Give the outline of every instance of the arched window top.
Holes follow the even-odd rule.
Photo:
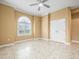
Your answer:
[[[21,16],[20,18],[19,16],[18,22],[22,22],[31,23],[30,19],[29,18],[25,16]]]

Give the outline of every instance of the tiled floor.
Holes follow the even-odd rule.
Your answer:
[[[2,48],[0,48],[0,59],[79,59],[79,45],[77,44],[73,44],[70,46],[66,46],[66,45],[54,42],[52,42],[41,40],[36,40],[32,41],[28,41],[21,43],[16,44],[13,46]]]

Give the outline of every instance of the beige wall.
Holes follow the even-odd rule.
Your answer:
[[[0,5],[0,44],[8,43],[16,41],[15,40],[15,31],[16,33],[15,24],[15,13],[14,15],[15,12],[13,8],[6,6],[5,6],[1,4]]]
[[[50,15],[42,17],[42,37],[44,38],[48,38],[50,35],[50,22],[51,20],[55,20],[58,19],[56,20],[60,19],[65,18],[66,20],[67,29],[66,30],[67,34],[66,32],[67,36],[67,42],[70,42],[71,40],[71,12],[70,8],[64,8],[66,9],[62,9],[53,13],[50,14]]]
[[[42,28],[41,33],[41,37],[44,38],[48,39],[48,19],[49,21],[48,14],[47,16],[43,16],[41,21],[42,25],[42,27],[41,30]]]
[[[34,19],[34,25],[33,23],[34,27],[34,38],[40,38],[41,36],[41,17],[35,16]]]
[[[74,40],[79,41],[79,13],[74,13],[76,14],[72,14],[72,40]]]
[[[36,37],[40,37],[41,32],[39,31],[41,31],[40,28],[41,25],[40,22],[41,24],[40,17],[28,15],[28,14],[17,11],[16,11],[12,8],[8,6],[6,6],[2,4],[0,4],[0,44],[5,44],[17,41],[21,40],[28,39]],[[32,23],[32,35],[30,36],[17,36],[16,32],[17,34],[17,21],[20,16],[25,16],[29,17]],[[36,25],[33,25],[34,24]],[[35,30],[34,31],[34,29],[35,29]]]

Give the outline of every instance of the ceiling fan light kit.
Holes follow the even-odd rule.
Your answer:
[[[41,7],[44,5],[41,3],[38,5]]]

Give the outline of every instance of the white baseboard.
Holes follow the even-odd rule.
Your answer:
[[[0,45],[0,48],[10,46],[14,45],[18,43],[21,43],[26,41],[30,41],[30,39],[26,39],[28,40],[23,40],[17,41],[13,43],[6,44],[2,45]],[[41,40],[52,41],[52,40],[44,38],[31,38],[34,40]],[[69,45],[71,44],[66,42],[63,44]],[[79,43],[79,41],[74,41],[72,42]]]
[[[18,43],[23,43],[21,42],[29,41],[29,39],[25,40],[16,41],[12,43],[0,45],[0,49],[1,48],[14,45]]]
[[[58,42],[56,41],[54,41],[50,39],[42,38],[40,39],[48,41]],[[66,45],[71,45],[71,43],[67,42],[60,42],[58,43],[62,43]]]
[[[14,44],[21,43],[27,41],[29,41],[29,39],[23,39],[25,40],[15,41]]]
[[[33,38],[33,40],[38,40],[42,38],[40,38]]]
[[[0,49],[1,48],[14,45],[14,43],[12,43],[8,44],[0,45]]]
[[[72,40],[73,43],[78,43],[79,45],[79,41],[75,40]]]
[[[26,39],[18,41],[16,41],[12,43],[0,45],[0,49],[1,48],[14,45],[18,43],[21,43],[27,41],[40,39],[42,38],[32,38],[30,39]]]

